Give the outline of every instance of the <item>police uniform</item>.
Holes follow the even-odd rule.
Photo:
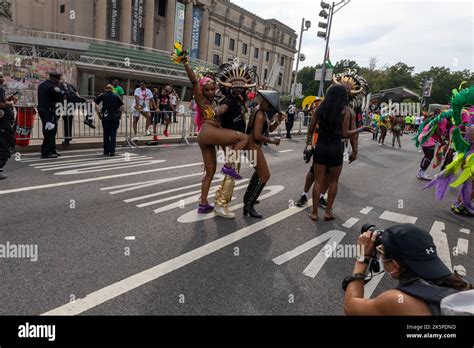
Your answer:
[[[113,156],[115,153],[117,130],[119,126],[120,120],[120,109],[124,104],[120,97],[112,91],[107,91],[99,96],[93,101],[97,104],[102,104],[102,117],[103,133],[104,151],[104,155],[108,155]]]
[[[4,107],[0,109],[0,178],[7,178],[1,172],[6,163],[11,156],[14,151],[15,145],[15,135],[14,128],[15,124],[14,115],[14,111],[12,107]],[[3,85],[0,85],[0,103],[5,104],[7,100],[5,93],[5,89]]]
[[[57,104],[63,104],[65,93],[63,89],[60,88],[59,84],[47,79],[38,86],[38,112],[42,122],[43,136],[44,137],[41,149],[41,153],[42,157],[48,157],[57,154],[55,139],[57,133],[58,115],[56,114]],[[50,77],[60,78],[61,74],[57,73],[50,73]]]

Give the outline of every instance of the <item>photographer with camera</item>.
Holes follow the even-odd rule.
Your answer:
[[[450,269],[444,264],[437,254],[437,250],[432,238],[428,232],[413,224],[399,224],[391,227],[383,231],[375,229],[375,225],[364,225],[358,241],[362,254],[357,257],[352,275],[345,278],[342,284],[345,291],[344,304],[344,311],[346,315],[389,315],[410,316],[415,315],[423,316],[460,313],[466,314],[472,311],[472,301],[466,300],[474,295],[472,291],[461,293],[466,290],[473,289],[473,285],[466,282],[456,273],[452,273]],[[393,278],[399,280],[396,288],[384,292],[373,299],[364,299],[364,284],[370,280],[367,276],[368,271],[377,274],[380,270],[380,260],[384,269]],[[463,299],[459,301],[461,295]]]

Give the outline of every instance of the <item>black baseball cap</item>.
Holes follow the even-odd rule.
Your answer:
[[[388,257],[402,262],[408,266],[414,273],[424,279],[430,280],[434,280],[442,278],[452,274],[451,270],[445,265],[438,255],[436,246],[431,235],[423,229],[413,224],[399,224],[387,228],[382,234],[381,240]]]
[[[49,75],[50,77],[61,78],[62,74],[62,73],[56,71],[53,71],[49,72]]]

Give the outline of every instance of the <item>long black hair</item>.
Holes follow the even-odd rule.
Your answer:
[[[341,133],[343,118],[343,111],[346,106],[348,106],[349,100],[348,93],[345,87],[341,85],[334,85],[328,89],[327,93],[323,101],[317,109],[317,113],[318,125],[321,133],[329,137],[333,137]]]

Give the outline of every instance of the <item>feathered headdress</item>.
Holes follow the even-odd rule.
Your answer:
[[[340,85],[345,86],[347,90],[351,99],[355,99],[360,96],[364,96],[368,91],[368,83],[366,79],[361,76],[357,74],[357,70],[353,69],[346,69],[346,72],[334,75],[332,81],[334,85]]]
[[[221,85],[228,88],[243,88],[248,89],[256,87],[258,80],[257,74],[253,68],[249,68],[246,64],[241,64],[238,58],[235,58],[232,62],[226,63],[220,66],[216,75],[216,81]]]

